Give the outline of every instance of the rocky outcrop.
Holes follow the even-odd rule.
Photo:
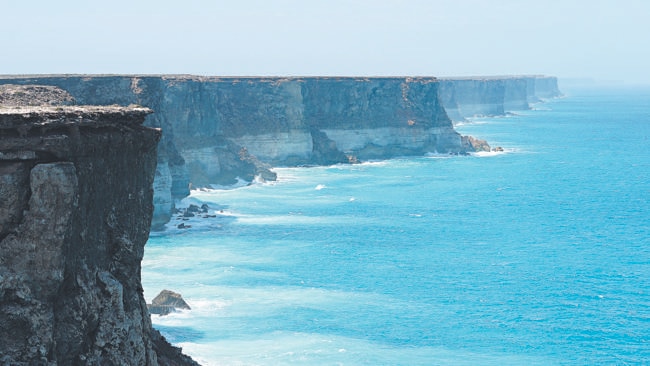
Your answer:
[[[472,150],[476,152],[487,152],[492,151],[492,149],[486,140],[478,139],[471,136],[463,136],[463,142],[468,145],[471,146]],[[499,147],[495,147],[495,151],[503,151],[503,148]]]
[[[78,364],[101,365],[194,365],[193,361],[180,355],[180,350],[171,346],[152,328],[140,280],[140,265],[149,232],[152,213],[152,186],[156,164],[156,149],[161,131],[141,126],[150,109],[139,107],[88,107],[68,106],[12,107],[0,106],[0,312],[0,365],[67,365]]]
[[[167,315],[178,310],[191,310],[191,308],[185,301],[180,294],[169,290],[163,290],[153,299],[151,304],[147,304],[150,314]]]
[[[513,111],[530,109],[530,104],[538,102],[542,99],[561,96],[556,77],[536,76],[505,76],[503,77],[440,78],[440,98],[449,117],[455,121],[462,121],[469,117],[482,116],[501,116]]]
[[[270,166],[316,165],[355,162],[366,159],[382,159],[398,156],[423,154],[428,152],[457,153],[472,151],[473,147],[455,131],[448,115],[459,120],[472,115],[499,115],[511,110],[526,109],[535,98],[552,96],[557,90],[556,78],[532,77],[516,77],[477,79],[438,79],[431,77],[384,77],[364,78],[342,77],[245,77],[207,77],[180,75],[139,76],[66,75],[62,76],[0,76],[0,84],[36,84],[56,86],[66,90],[79,104],[114,105],[138,104],[152,108],[156,113],[147,117],[146,126],[161,127],[164,133],[159,146],[155,182],[153,226],[158,227],[170,219],[175,201],[188,195],[190,187],[204,187],[212,184],[225,185],[235,183],[239,179],[250,181],[257,177],[275,179]]]
[[[70,105],[74,104],[75,100],[69,93],[64,90],[54,86],[32,85],[22,85],[6,84],[0,86],[0,105],[11,106],[32,106],[55,105]]]

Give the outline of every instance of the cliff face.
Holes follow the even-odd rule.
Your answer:
[[[156,163],[156,148],[161,131],[141,126],[149,110],[145,108],[99,107],[69,107],[0,107],[0,282],[0,363],[15,365],[156,365],[177,362],[164,356],[171,347],[152,329],[140,282],[140,264],[149,232],[152,212],[152,186]],[[176,351],[179,364],[191,364]]]
[[[468,117],[479,116],[499,116],[511,111],[530,109],[530,103],[538,102],[543,98],[549,98],[561,96],[555,77],[535,76],[507,77],[467,78],[440,78],[440,98],[450,118],[455,121],[461,121]]]
[[[478,79],[451,79],[390,77],[382,78],[322,77],[294,78],[227,78],[188,76],[36,76],[32,77],[0,77],[0,83],[53,85],[68,91],[79,104],[107,105],[116,104],[123,105],[136,104],[153,108],[157,113],[148,116],[145,125],[162,128],[163,134],[158,153],[158,163],[154,184],[154,226],[167,223],[175,200],[189,195],[189,186],[206,186],[210,184],[232,184],[239,178],[250,181],[257,175],[274,180],[274,174],[268,170],[270,165],[288,166],[347,162],[359,159],[380,159],[403,155],[418,155],[429,152],[454,153],[471,151],[472,147],[455,131],[448,115],[458,120],[475,115],[500,115],[509,110],[526,109],[536,97],[552,97],[557,90],[556,78],[533,77]]]
[[[303,81],[302,91],[304,110],[304,119],[311,129],[321,131],[334,142],[340,151],[361,159],[377,159],[402,155],[420,155],[427,152],[459,152],[467,150],[467,146],[463,145],[459,134],[455,131],[438,98],[438,90],[439,84],[435,78],[373,78],[363,79],[341,78],[312,78]]]

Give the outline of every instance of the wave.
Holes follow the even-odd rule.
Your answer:
[[[479,125],[488,124],[490,121],[484,117],[471,117],[473,118],[469,118],[464,121],[455,123],[454,127],[459,127],[475,125]],[[495,117],[490,117],[490,119],[491,119]]]
[[[480,157],[492,157],[507,154],[519,153],[526,152],[520,148],[512,147],[508,147],[510,148],[501,148],[504,150],[500,151],[494,151],[485,152],[487,151],[474,152],[470,153],[471,156]]]
[[[200,188],[198,189],[199,191],[204,190],[225,190],[234,189],[246,186],[252,183],[239,177],[237,177],[237,182],[233,184],[227,185],[210,184],[210,188]]]
[[[451,349],[440,346],[417,347],[400,345],[390,345],[351,337],[299,332],[277,331],[231,340],[218,340],[201,344],[185,342],[178,344],[190,355],[203,365],[209,366],[216,365],[288,364],[330,365],[339,364],[412,365],[450,364],[457,365],[487,365],[520,364],[535,365],[556,364],[558,360],[524,355],[517,355],[488,351],[481,353],[460,349]]]
[[[241,224],[258,225],[331,225],[346,224],[350,222],[350,218],[346,216],[308,216],[298,212],[285,215],[245,215],[239,216],[237,222]],[[348,202],[354,201],[354,198],[348,200]],[[355,220],[359,220],[356,217]]]
[[[490,122],[484,119],[480,119],[476,118],[478,119],[469,119],[465,121],[461,122],[454,123],[454,127],[462,127],[460,128],[467,126],[484,125],[490,123]]]
[[[425,158],[442,159],[451,158],[457,156],[455,155],[451,155],[447,153],[429,152],[427,152],[424,156]]]
[[[205,316],[214,317],[215,313],[222,311],[232,305],[232,301],[224,300],[214,300],[190,298],[184,298],[191,308],[192,309],[179,309],[167,315],[163,316],[152,315],[152,323],[156,325],[174,326],[178,326],[191,324],[190,319]]]
[[[505,154],[507,153],[504,148],[504,151],[484,151],[474,152],[470,153],[471,156],[480,157],[491,157]]]

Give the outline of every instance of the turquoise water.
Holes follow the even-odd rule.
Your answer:
[[[194,309],[164,317],[153,316],[154,326],[204,365],[399,365],[645,364],[650,360],[650,89],[565,90],[567,97],[536,105],[536,109],[506,118],[477,119],[457,127],[461,133],[480,137],[505,148],[504,153],[464,157],[427,156],[348,166],[277,169],[280,181],[229,190],[196,191],[185,203],[207,202],[219,217],[191,220],[192,229],[153,234],[147,246],[141,276],[148,301],[164,287],[181,293]]]

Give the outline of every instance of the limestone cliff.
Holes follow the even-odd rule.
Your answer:
[[[440,98],[449,117],[455,121],[461,121],[469,117],[480,116],[500,116],[510,112],[530,109],[530,104],[545,98],[553,98],[561,95],[555,77],[535,76],[505,76],[501,77],[478,77],[456,78],[440,78]]]
[[[339,163],[367,159],[380,159],[404,155],[418,155],[429,152],[452,153],[471,151],[473,147],[455,131],[448,115],[459,120],[472,115],[500,115],[510,110],[525,109],[538,97],[550,97],[557,91],[557,79],[542,77],[513,77],[478,79],[438,79],[431,77],[384,77],[364,78],[342,77],[208,77],[180,75],[146,76],[76,75],[44,76],[0,76],[0,84],[36,84],[56,86],[66,90],[79,104],[120,105],[139,104],[157,111],[148,117],[144,125],[162,128],[163,133],[158,152],[158,163],[154,184],[154,227],[167,222],[175,200],[187,196],[190,185],[197,187],[213,184],[232,184],[239,178],[250,181],[256,176],[275,179],[269,168],[274,165],[290,166]]]
[[[156,149],[161,132],[141,125],[151,110],[139,107],[102,107],[47,106],[43,107],[0,107],[0,276],[0,365],[191,365],[196,364],[167,343],[151,326],[140,280],[140,265],[149,231],[152,212],[152,186],[156,163]]]

